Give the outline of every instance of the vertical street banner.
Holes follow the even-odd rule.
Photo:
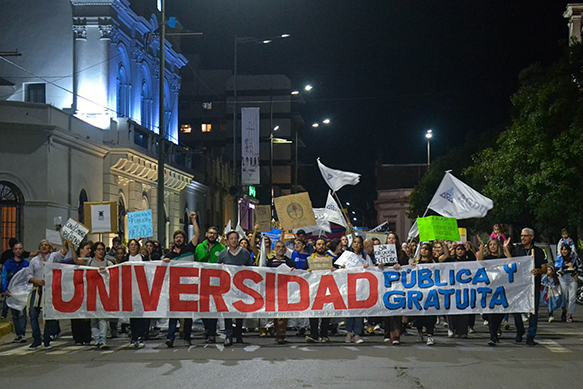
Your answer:
[[[259,139],[260,135],[260,111],[259,107],[253,107],[249,108],[241,108],[241,115],[242,137],[241,143],[242,147],[241,160],[241,185],[256,185],[260,184],[260,169],[259,165],[260,161]]]

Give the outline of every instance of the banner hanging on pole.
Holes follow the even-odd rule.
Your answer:
[[[241,108],[241,123],[242,137],[241,144],[242,148],[241,159],[241,169],[242,167],[241,182],[242,185],[256,185],[260,184],[260,167],[259,169],[260,157],[259,141],[260,135],[260,111],[259,107],[252,107],[248,108]]]

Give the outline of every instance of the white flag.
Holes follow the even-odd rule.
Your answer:
[[[313,208],[315,219],[317,224],[312,226],[304,227],[290,230],[295,234],[298,230],[302,229],[307,233],[311,233],[314,235],[318,235],[322,233],[322,232],[331,233],[330,223],[329,223],[327,210],[324,208]]]
[[[231,231],[232,227],[232,223],[230,218],[224,230],[224,235],[226,238],[226,234],[230,231]]]
[[[408,233],[408,240],[412,240],[418,236],[419,234],[418,226],[417,224],[417,220],[415,220]]]
[[[360,179],[360,174],[332,169],[327,167],[321,163],[319,158],[317,158],[318,165],[320,169],[322,176],[333,192],[337,191],[341,188],[346,185],[355,185],[359,183]]]
[[[480,218],[485,217],[488,211],[493,208],[493,201],[479,193],[447,171],[428,207],[441,215],[445,217],[453,217],[457,219],[464,219],[476,217]]]
[[[384,222],[372,229],[367,232],[385,232],[389,231],[388,224],[388,222],[386,221]]]
[[[267,256],[265,248],[266,240],[265,241],[265,236],[263,236],[261,242],[260,259],[259,257],[258,266],[261,267],[265,267],[267,262]]]
[[[235,229],[239,236],[239,240],[244,238],[246,237],[245,232],[241,225],[238,223]]]
[[[328,216],[328,221],[342,226],[348,228],[346,220],[343,216],[341,211],[338,205],[332,196],[331,192],[329,190],[326,204],[326,208]]]

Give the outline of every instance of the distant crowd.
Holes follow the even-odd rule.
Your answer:
[[[514,341],[521,343],[526,336],[526,345],[534,345],[537,331],[539,305],[546,305],[549,312],[548,322],[555,320],[554,311],[560,311],[560,319],[569,323],[574,320],[579,275],[583,274],[583,267],[573,240],[565,229],[557,246],[557,257],[549,259],[543,250],[534,244],[534,231],[528,227],[521,230],[520,244],[514,245],[504,234],[500,225],[494,225],[491,235],[485,243],[478,237],[478,248],[468,241],[462,242],[435,241],[419,243],[415,240],[402,243],[394,232],[387,233],[385,242],[352,234],[329,240],[317,237],[308,237],[302,229],[291,235],[283,230],[280,239],[273,243],[268,236],[261,237],[258,227],[242,236],[241,232],[231,231],[222,234],[218,227],[211,227],[206,230],[202,241],[196,214],[190,213],[194,234],[190,241],[184,231],[176,230],[169,248],[164,248],[155,240],[130,239],[124,246],[119,237],[114,237],[109,248],[102,242],[85,242],[76,247],[69,241],[63,241],[61,250],[43,239],[34,253],[25,251],[23,245],[15,239],[10,240],[10,249],[2,253],[1,262],[2,293],[10,297],[13,278],[22,271],[18,277],[33,286],[24,310],[9,308],[5,298],[2,310],[2,318],[11,315],[16,335],[13,343],[26,343],[26,328],[28,319],[33,334],[29,350],[52,349],[51,344],[61,333],[59,320],[45,320],[42,333],[40,327],[44,284],[42,273],[42,262],[55,262],[101,268],[127,262],[160,261],[170,262],[188,256],[199,262],[218,263],[242,266],[260,266],[277,267],[284,264],[290,267],[311,271],[310,262],[330,257],[331,270],[340,267],[334,263],[347,249],[362,258],[363,267],[401,267],[444,262],[479,261],[531,255],[534,261],[535,313],[512,313],[516,330]],[[462,315],[409,317],[403,316],[371,317],[350,317],[339,321],[328,318],[257,320],[247,320],[247,329],[256,329],[261,337],[273,335],[277,343],[285,344],[288,331],[293,331],[307,342],[329,342],[331,335],[343,334],[345,343],[363,343],[363,336],[381,332],[384,336],[384,342],[399,346],[403,334],[416,333],[418,340],[430,346],[435,344],[435,326],[441,322],[447,329],[447,336],[465,338],[474,331],[476,315]],[[192,345],[192,318],[155,320],[133,317],[129,322],[101,319],[71,319],[71,331],[76,345],[87,345],[97,349],[108,348],[107,337],[116,338],[122,333],[128,333],[131,348],[142,348],[149,337],[158,336],[163,322],[168,321],[167,346],[173,348],[177,334],[181,335],[186,346]],[[495,346],[499,343],[501,331],[510,329],[508,314],[483,314],[484,324],[488,326],[489,335],[488,346]],[[243,342],[244,319],[228,319],[224,320],[224,346]],[[381,243],[394,245],[399,249],[395,263],[378,263],[375,257],[374,246]],[[205,343],[217,343],[218,319],[203,319]]]

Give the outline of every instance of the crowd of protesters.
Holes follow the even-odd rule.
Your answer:
[[[2,253],[2,291],[10,297],[9,281],[19,272],[24,272],[32,288],[26,307],[23,311],[9,309],[5,300],[2,310],[2,319],[11,314],[16,335],[13,343],[25,343],[27,319],[31,321],[32,341],[28,349],[52,349],[51,342],[61,334],[58,320],[46,320],[41,335],[40,323],[44,282],[42,275],[42,262],[58,262],[104,269],[110,266],[127,262],[160,261],[169,262],[190,255],[195,261],[242,266],[288,267],[312,271],[311,263],[329,261],[331,271],[339,267],[335,262],[346,249],[362,257],[362,267],[411,266],[444,262],[481,261],[530,255],[534,258],[535,308],[533,313],[512,313],[516,330],[514,340],[519,343],[526,337],[526,345],[535,345],[540,304],[548,307],[550,323],[555,320],[554,311],[561,311],[561,320],[571,323],[574,319],[578,279],[583,270],[575,245],[566,230],[562,230],[562,237],[557,246],[557,257],[549,259],[545,252],[534,244],[534,230],[527,228],[521,229],[520,244],[515,245],[503,233],[500,225],[495,225],[489,239],[485,243],[478,237],[479,246],[475,247],[471,242],[452,242],[436,241],[419,243],[415,240],[402,243],[394,232],[388,232],[385,242],[356,235],[343,236],[339,239],[308,238],[303,230],[297,231],[292,241],[285,239],[288,234],[284,230],[280,239],[273,243],[268,236],[260,237],[256,227],[242,238],[237,231],[228,231],[222,236],[218,226],[206,229],[202,242],[196,214],[190,213],[194,234],[189,241],[184,231],[175,231],[170,245],[166,250],[155,240],[130,239],[125,247],[119,237],[114,238],[110,248],[102,242],[84,242],[77,248],[69,241],[63,241],[61,251],[45,240],[41,240],[37,250],[31,253],[24,251],[23,245],[15,239],[10,241],[10,249]],[[327,318],[255,320],[246,328],[257,328],[261,336],[275,335],[276,343],[285,344],[288,330],[293,329],[309,343],[330,341],[330,335],[344,334],[346,343],[363,343],[365,335],[384,334],[384,342],[399,346],[402,335],[412,335],[416,329],[417,340],[431,346],[435,344],[435,329],[440,323],[447,329],[447,337],[467,338],[474,330],[476,314],[440,316],[425,315],[416,317],[392,316],[381,318],[352,317],[341,320]],[[76,345],[87,345],[97,349],[108,348],[107,335],[113,338],[129,332],[130,348],[142,348],[149,337],[158,335],[163,322],[167,321],[168,331],[165,342],[168,348],[174,347],[176,336],[180,332],[186,346],[192,345],[193,319],[156,319],[133,318],[128,321],[101,319],[71,319],[71,331]],[[495,346],[499,343],[502,331],[510,328],[508,314],[484,314],[482,318],[489,331],[488,345]],[[225,318],[224,323],[225,346],[243,342],[244,320]],[[375,261],[374,244],[395,244],[398,250],[397,263],[389,265]],[[216,343],[219,323],[218,319],[203,319],[205,342]]]

